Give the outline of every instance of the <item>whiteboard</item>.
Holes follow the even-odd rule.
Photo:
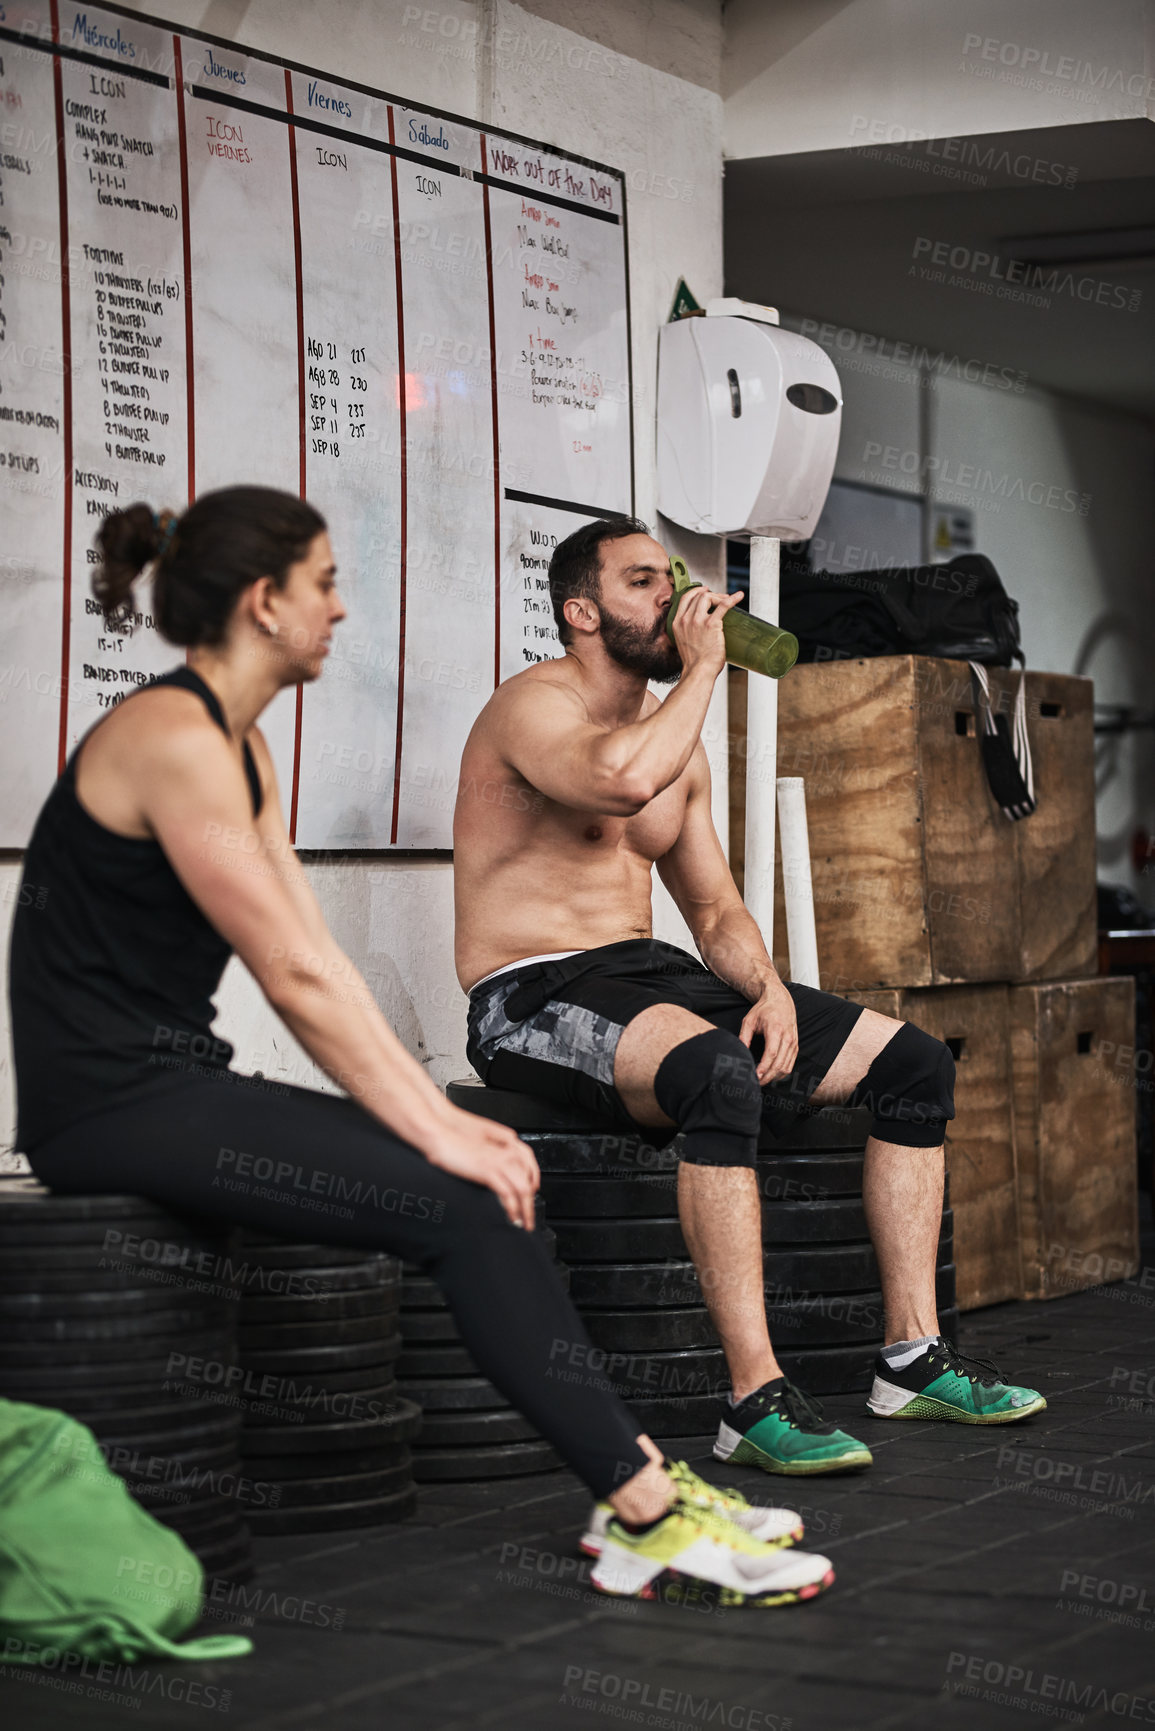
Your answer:
[[[631,358],[624,175],[618,170],[118,8],[23,0],[18,11],[0,6],[0,484],[4,645],[0,655],[0,846],[21,846],[66,755],[100,715],[182,658],[154,629],[143,583],[131,635],[108,633],[90,591],[94,534],[104,513],[143,499],[159,511],[226,484],[261,483],[307,496],[328,520],[347,610],[320,681],[279,694],[263,716],[294,841],[308,849],[449,848],[460,752],[474,719],[500,679],[559,652],[545,578],[551,548],[584,519],[633,509]]]

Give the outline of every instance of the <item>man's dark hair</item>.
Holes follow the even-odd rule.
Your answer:
[[[549,567],[549,590],[559,639],[564,646],[572,642],[572,633],[563,613],[564,603],[571,598],[589,599],[597,602],[600,598],[600,551],[603,543],[636,534],[650,534],[648,526],[640,520],[624,516],[596,520],[582,526],[556,546]]]

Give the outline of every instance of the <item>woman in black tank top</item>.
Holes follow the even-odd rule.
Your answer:
[[[442,1285],[465,1343],[484,1374],[529,1417],[593,1490],[635,1521],[656,1519],[676,1494],[655,1449],[614,1394],[549,1377],[556,1342],[589,1343],[532,1222],[537,1163],[511,1130],[452,1107],[388,1027],[359,973],[333,940],[285,830],[272,763],[255,719],[279,689],[319,677],[333,626],[343,617],[324,521],[303,501],[264,488],[235,488],[202,497],[176,522],[138,505],[104,520],[94,589],[114,629],[131,618],[133,579],[153,566],[153,612],[166,639],[190,650],[190,661],[130,697],[84,736],[43,805],[28,853],[13,933],[10,966],[20,1143],[38,1177],[56,1191],[144,1194],[179,1210],[216,1215],[281,1236],[380,1249],[424,1265]],[[232,1047],[213,1032],[213,994],[233,950],[251,971],[269,1002],[346,1097],[250,1078],[231,1069]]]

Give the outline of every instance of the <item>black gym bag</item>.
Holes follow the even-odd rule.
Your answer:
[[[982,554],[962,554],[944,564],[892,568],[846,573],[812,572],[783,559],[780,586],[780,625],[799,638],[799,662],[913,653],[1009,667],[1016,660],[1023,664],[1017,604],[1007,593],[992,562]]]
[[[992,712],[984,666],[1010,667],[1017,660],[1025,672],[1016,601],[1008,595],[994,566],[986,556],[968,552],[945,563],[845,573],[811,572],[806,566],[783,559],[780,580],[779,624],[799,639],[799,662],[915,654],[969,661],[975,685],[976,710],[982,720],[981,749],[990,789],[1007,818],[1015,822],[1037,809],[1026,723],[1025,680],[1021,675],[1012,724]]]

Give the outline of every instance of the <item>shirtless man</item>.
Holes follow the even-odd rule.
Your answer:
[[[668,555],[640,522],[625,518],[588,523],[557,546],[550,563],[550,593],[564,655],[518,673],[497,690],[472,728],[463,756],[454,831],[457,973],[470,998],[468,1054],[482,1080],[685,1135],[678,1177],[678,1213],[733,1383],[713,1453],[779,1473],[813,1473],[871,1464],[869,1450],[833,1425],[781,1372],[766,1329],[756,1153],[761,1117],[828,1103],[868,1104],[874,1115],[864,1165],[864,1206],[881,1273],[887,1333],[867,1408],[878,1417],[934,1417],[970,1423],[1009,1422],[1045,1407],[1043,1398],[962,1357],[938,1332],[934,1275],[943,1188],[945,1123],[953,1116],[953,1061],[947,1047],[916,1028],[779,977],[733,881],[711,820],[709,767],[700,736],[715,681],[725,665],[722,619],[738,599],[697,588],[677,608],[671,644],[663,626],[673,591]],[[655,864],[694,937],[703,962],[652,937],[651,872]],[[649,692],[649,680],[675,686],[664,702]]]

